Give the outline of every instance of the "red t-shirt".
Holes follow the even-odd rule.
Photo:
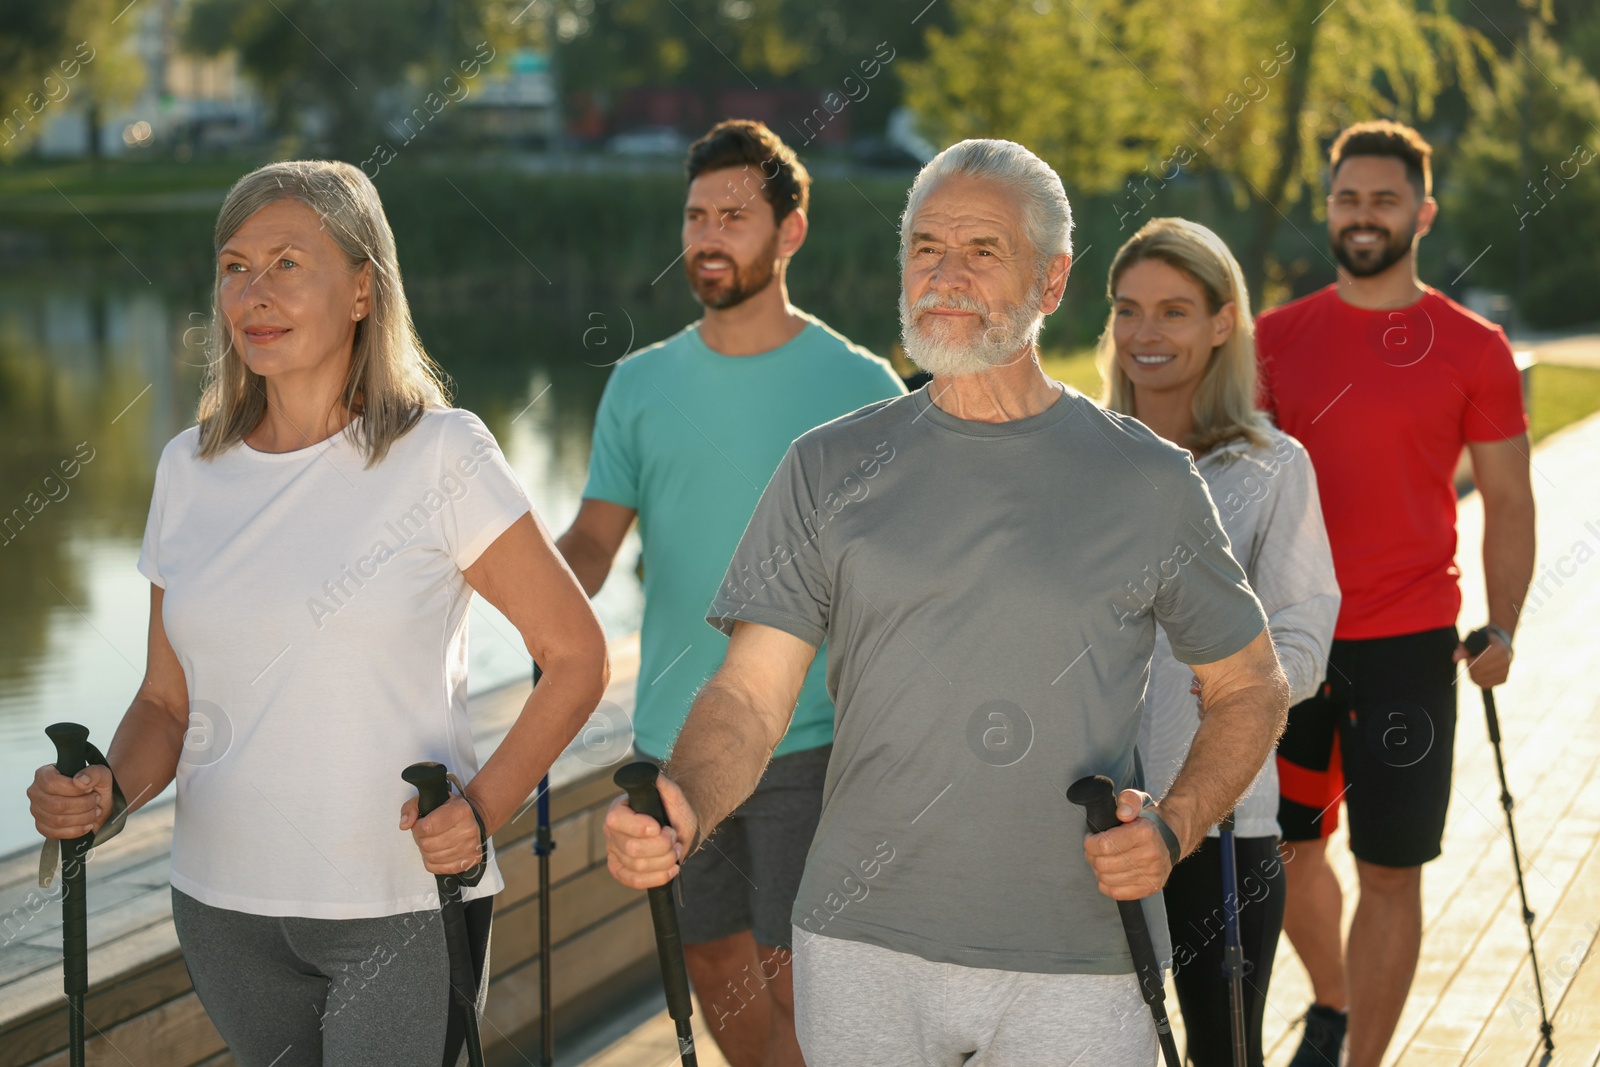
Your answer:
[[[1503,440],[1526,431],[1520,376],[1503,330],[1428,287],[1422,299],[1403,309],[1365,310],[1344,302],[1334,285],[1260,315],[1256,328],[1261,377],[1260,406],[1306,447],[1313,463],[1342,599],[1335,635],[1339,639],[1386,637],[1454,625],[1460,608],[1456,549],[1454,471],[1465,443]]]

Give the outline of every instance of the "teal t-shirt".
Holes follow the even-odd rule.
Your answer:
[[[641,659],[634,719],[635,745],[645,755],[664,758],[681,728],[696,693],[722,663],[728,638],[706,623],[706,615],[758,500],[792,442],[803,433],[863,406],[906,392],[887,363],[809,316],[810,322],[787,344],[757,355],[729,357],[706,347],[695,325],[622,361],[611,373],[597,413],[585,498],[604,500],[637,510],[643,548],[645,604],[641,630]],[[775,752],[780,755],[830,743],[835,712],[825,689],[825,649],[809,669],[789,730]]]

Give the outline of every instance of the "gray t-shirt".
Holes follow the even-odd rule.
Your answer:
[[[1113,900],[1099,893],[1082,851],[1084,813],[1065,798],[1066,787],[1084,774],[1107,774],[1122,788],[1143,782],[1135,746],[1158,621],[1183,662],[1210,663],[1239,651],[1264,629],[1264,615],[1230,549],[1205,485],[1185,453],[1139,424],[1070,391],[1039,415],[997,425],[960,419],[932,405],[925,389],[871,405],[810,431],[791,445],[750,520],[707,621],[728,633],[738,619],[774,627],[830,650],[826,683],[836,706],[835,742],[824,789],[824,805],[792,916],[801,931],[870,943],[937,962],[1038,973],[1127,973],[1133,969]],[[1161,957],[1171,953],[1155,886],[1144,907]]]

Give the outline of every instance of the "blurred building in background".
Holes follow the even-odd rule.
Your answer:
[[[41,131],[33,151],[45,158],[117,157],[158,146],[182,159],[198,152],[226,151],[260,138],[265,126],[265,106],[259,94],[239,72],[236,56],[229,52],[213,58],[192,55],[180,49],[177,36],[186,0],[147,0],[126,13],[136,24],[120,46],[131,52],[131,65],[143,76],[135,97],[126,105],[104,108],[92,104],[84,92],[69,95]]]

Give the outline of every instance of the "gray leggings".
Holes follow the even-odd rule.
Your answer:
[[[254,915],[208,906],[174,888],[172,892],[175,928],[196,993],[240,1067],[438,1067],[456,1062],[463,1038],[449,999],[448,960],[439,912],[425,911],[372,919],[332,920]],[[493,897],[468,902],[467,917],[481,1001]]]

